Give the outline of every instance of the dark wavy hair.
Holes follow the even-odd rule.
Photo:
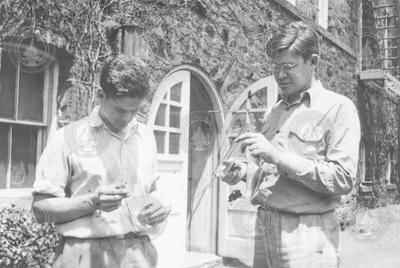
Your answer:
[[[268,55],[273,57],[277,52],[282,50],[287,49],[294,55],[301,56],[306,60],[310,58],[312,54],[319,54],[319,36],[314,27],[302,21],[294,21],[282,27],[278,35],[269,42]]]
[[[127,96],[137,98],[145,98],[149,93],[149,79],[146,68],[141,61],[125,55],[119,55],[112,58],[106,62],[102,70],[100,78],[100,85],[104,93],[108,97],[115,98]]]

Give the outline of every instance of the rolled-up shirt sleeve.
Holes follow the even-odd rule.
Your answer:
[[[316,159],[311,159],[292,152],[283,152],[277,165],[279,173],[301,183],[307,187],[315,191],[331,195],[339,195],[346,194],[350,192],[354,184],[357,171],[359,151],[360,133],[360,124],[358,114],[353,102],[349,101],[344,103],[339,107],[329,134],[327,138],[325,157],[321,162]]]
[[[40,194],[46,194],[58,197],[65,197],[65,189],[69,176],[69,170],[67,148],[64,137],[64,129],[59,129],[49,141],[36,167],[35,181],[33,187],[33,194],[39,193]]]

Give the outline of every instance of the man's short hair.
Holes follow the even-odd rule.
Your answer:
[[[146,69],[141,61],[125,55],[119,55],[114,57],[106,62],[102,70],[100,78],[100,85],[105,95],[108,97],[114,98],[127,96],[137,98],[143,98],[147,96],[149,92],[149,80]]]
[[[274,56],[278,52],[282,50],[287,49],[294,55],[301,56],[306,60],[310,58],[312,54],[319,54],[319,36],[314,27],[302,21],[295,21],[290,23],[283,26],[278,35],[269,42],[269,47],[268,52],[269,56]]]

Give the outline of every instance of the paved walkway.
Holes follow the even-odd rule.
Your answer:
[[[368,209],[359,209],[354,213],[353,220],[355,224],[346,228],[341,234],[341,264],[340,268],[400,268],[400,205],[391,205],[384,208]],[[225,261],[224,263],[220,260],[213,263],[209,263],[201,266],[196,266],[199,268],[250,268],[234,261]]]

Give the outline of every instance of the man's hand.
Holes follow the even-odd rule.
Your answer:
[[[94,193],[93,196],[92,200],[98,209],[105,211],[112,211],[120,207],[122,199],[123,199],[129,196],[129,192],[126,190],[124,185],[118,184],[120,185],[109,185],[101,188]]]
[[[139,221],[144,225],[149,225],[153,226],[157,224],[159,224],[165,221],[169,215],[171,211],[171,207],[167,207],[162,205],[162,203],[155,198],[150,198],[148,202],[144,208],[142,210],[138,216]]]
[[[261,158],[266,162],[274,164],[278,164],[281,152],[267,139],[260,133],[246,133],[239,136],[236,140],[236,142],[242,142],[247,145],[250,153],[253,157],[257,157]]]
[[[229,184],[230,185],[234,185],[238,183],[242,178],[244,178],[246,170],[246,165],[245,163],[233,160],[226,160],[221,163],[225,166],[225,170],[223,172],[224,175],[221,178],[221,180]]]

